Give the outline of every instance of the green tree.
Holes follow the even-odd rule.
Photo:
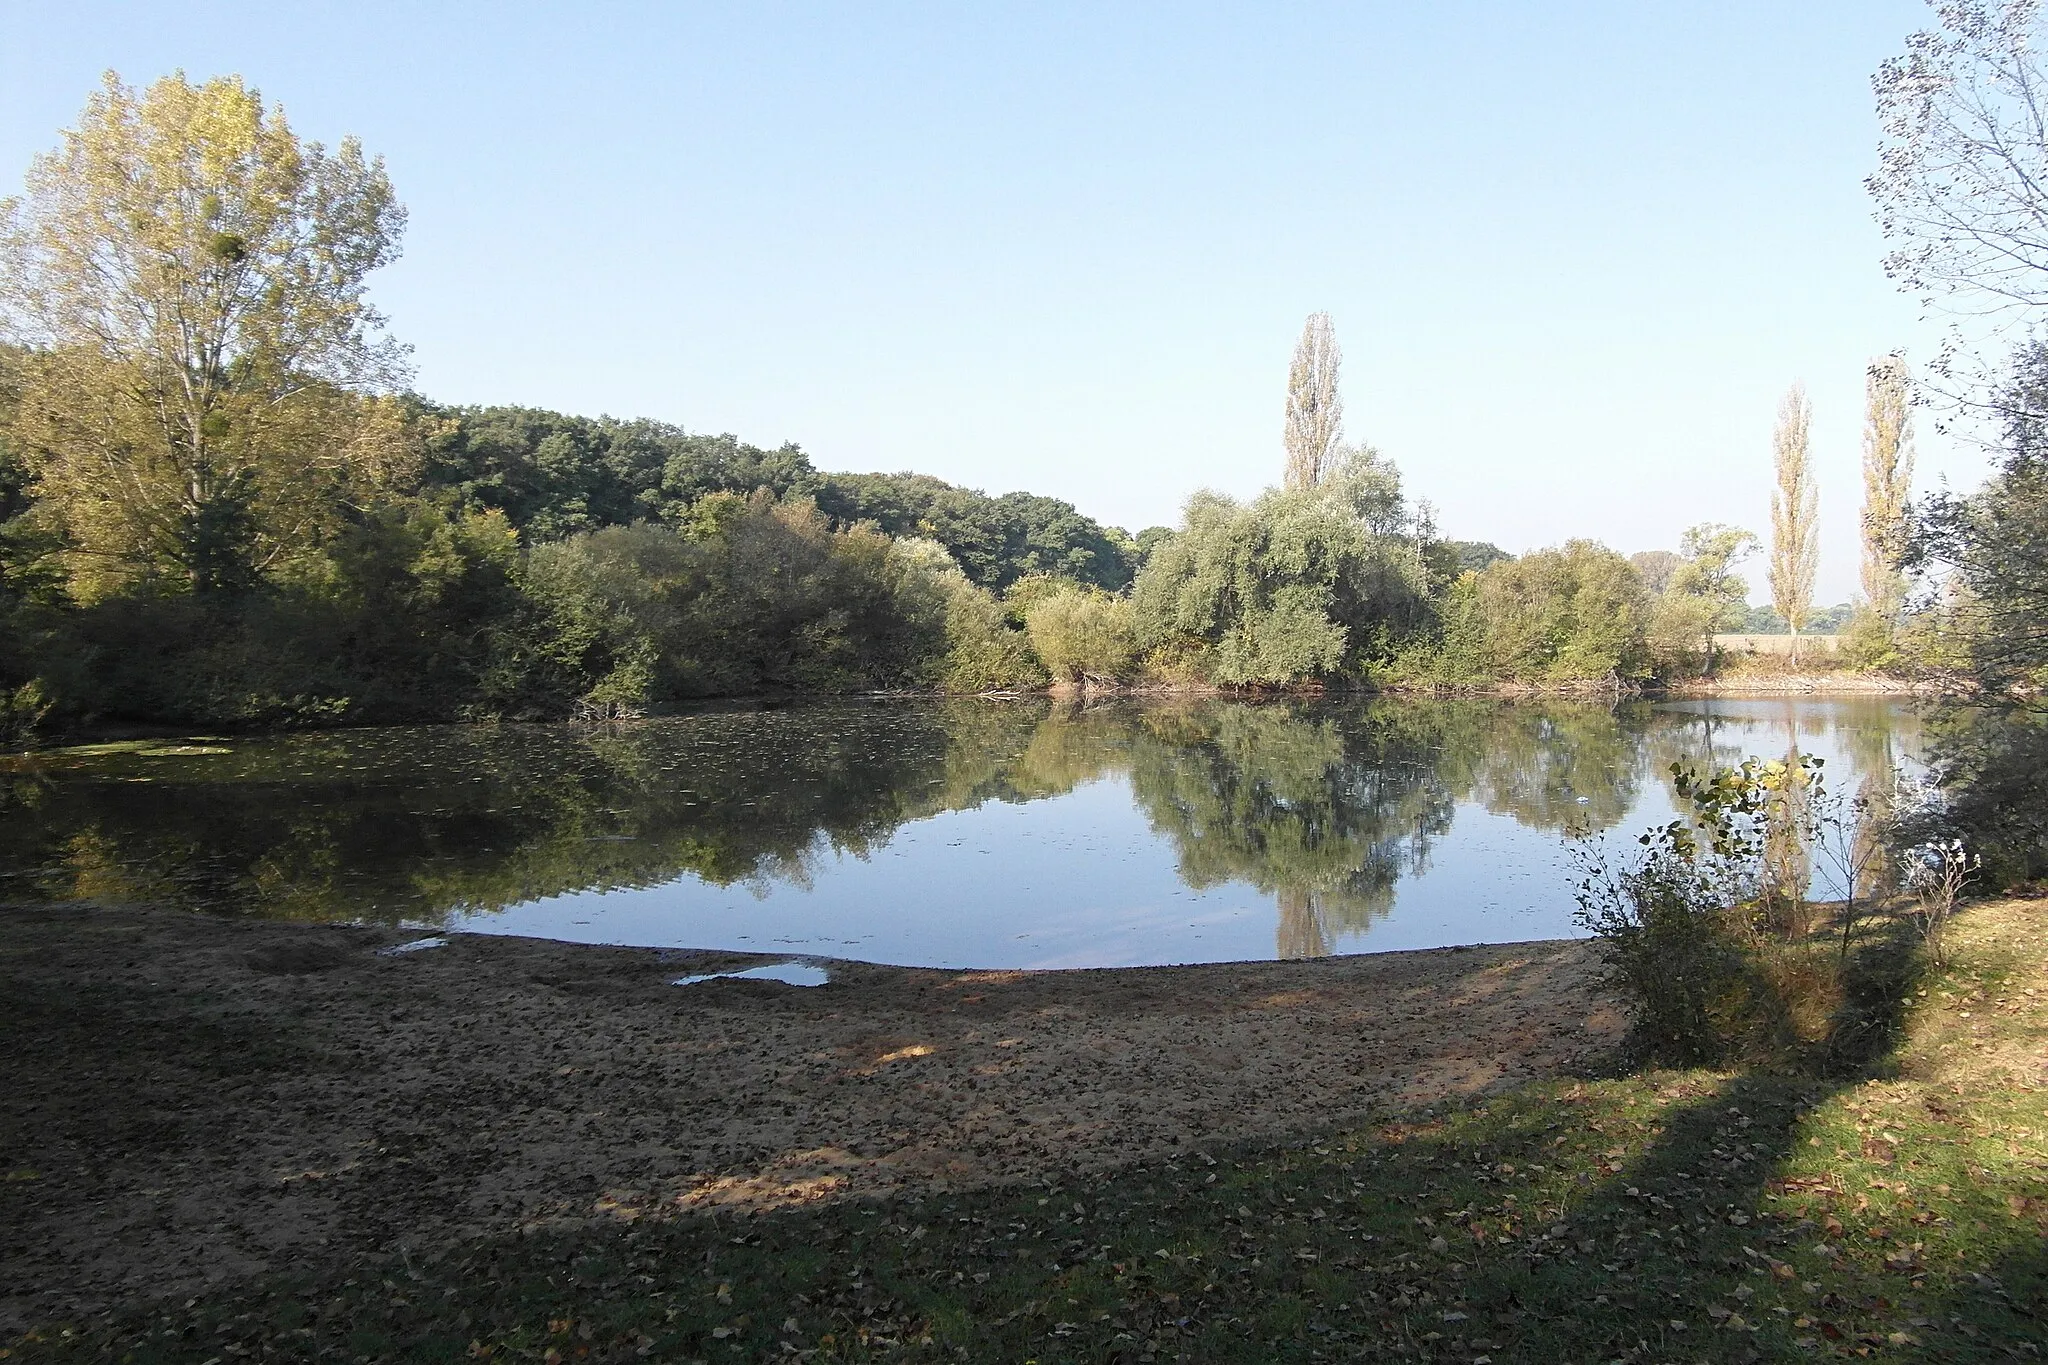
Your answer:
[[[836,529],[809,501],[780,501],[763,488],[749,497],[720,492],[700,500],[681,531],[651,524],[609,528],[534,549],[530,555],[529,588],[547,612],[541,638],[565,674],[590,681],[581,701],[598,712],[662,711],[687,698],[769,692],[833,692],[925,682],[946,646],[947,595],[928,569],[872,528]]]
[[[1884,667],[1898,661],[1895,636],[1906,601],[1907,585],[1901,566],[1909,530],[1909,502],[1913,463],[1909,377],[1903,358],[1893,354],[1872,363],[1866,374],[1866,409],[1862,464],[1864,498],[1861,521],[1861,576],[1863,603],[1850,626],[1850,654],[1863,667]]]
[[[1054,681],[1116,683],[1132,677],[1139,655],[1131,600],[1095,590],[1066,585],[1032,603],[1025,616],[1027,634],[1033,650]]]
[[[976,490],[957,487],[929,475],[837,474],[823,476],[815,496],[819,507],[841,525],[870,522],[891,536],[929,538],[943,544],[972,582],[998,593],[1031,574],[1052,574],[1115,592],[1129,586],[1134,571],[1133,549],[1127,538],[1084,516],[1065,501],[1019,492],[993,497]]]
[[[1289,370],[1283,436],[1285,455],[1283,487],[1293,492],[1316,487],[1339,464],[1342,433],[1342,403],[1338,380],[1342,357],[1328,312],[1310,314],[1295,348]]]
[[[1424,620],[1426,581],[1422,558],[1408,525],[1397,470],[1369,451],[1355,453],[1313,489],[1268,492],[1248,505],[1208,492],[1191,499],[1179,534],[1155,548],[1132,592],[1138,635],[1155,657],[1194,658],[1213,680],[1230,685],[1283,684],[1335,674],[1391,654],[1394,641]]]
[[[696,500],[716,492],[748,495],[765,486],[780,498],[815,494],[821,482],[806,453],[792,444],[770,451],[725,435],[692,434],[673,424],[644,419],[587,418],[513,406],[446,408],[425,403],[420,412],[426,432],[423,480],[430,487],[448,487],[472,507],[503,512],[528,543],[539,543],[647,519],[683,520]]]
[[[1618,554],[1593,542],[1578,540],[1557,548],[1536,551],[1462,578],[1444,603],[1440,674],[1443,681],[1544,684],[1638,677],[1646,671],[1645,628],[1649,612],[1647,595],[1634,568]]]
[[[1794,658],[1798,654],[1798,638],[1811,611],[1818,560],[1817,490],[1809,462],[1810,405],[1802,384],[1795,383],[1782,400],[1773,439],[1775,484],[1771,505],[1772,536],[1768,573],[1774,607],[1787,622],[1793,639]]]
[[[194,85],[175,74],[138,93],[110,74],[58,149],[32,163],[25,197],[0,204],[0,295],[11,324],[33,346],[13,435],[68,537],[74,582],[91,594],[140,580],[172,580],[202,591],[238,586],[324,540],[341,521],[340,510],[406,478],[408,447],[395,409],[360,397],[402,376],[401,356],[364,292],[367,275],[396,256],[404,218],[380,163],[347,139],[333,153],[296,137],[282,113],[233,76]]]
[[[1629,556],[1630,562],[1642,577],[1647,591],[1654,595],[1660,595],[1666,591],[1676,570],[1681,562],[1679,554],[1666,550],[1654,550],[1635,553]]]
[[[1665,590],[1657,600],[1649,637],[1654,655],[1664,668],[1700,668],[1712,665],[1714,634],[1740,629],[1747,610],[1747,586],[1736,567],[1756,549],[1756,537],[1748,531],[1716,523],[1704,523],[1688,529],[1683,535],[1677,564],[1672,569]]]
[[[1453,556],[1460,571],[1481,572],[1497,563],[1511,560],[1515,557],[1490,542],[1458,540],[1443,542]]]

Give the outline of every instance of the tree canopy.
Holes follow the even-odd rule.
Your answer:
[[[1427,577],[1393,467],[1368,451],[1357,453],[1314,488],[1270,491],[1247,505],[1210,492],[1190,500],[1181,532],[1155,548],[1134,590],[1137,628],[1147,648],[1198,655],[1215,680],[1235,685],[1284,683],[1320,677],[1391,652],[1394,637],[1424,619]]]
[[[66,532],[74,579],[88,592],[158,578],[203,591],[240,586],[333,533],[342,509],[405,477],[406,450],[392,406],[363,398],[401,375],[402,352],[381,334],[382,318],[366,299],[367,275],[396,256],[405,218],[380,163],[349,139],[332,152],[295,136],[282,113],[233,76],[194,85],[174,74],[137,93],[110,73],[58,150],[32,163],[25,197],[0,203],[0,301],[15,332],[29,343],[13,437],[47,507]]]

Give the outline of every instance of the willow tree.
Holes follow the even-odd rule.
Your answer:
[[[1420,624],[1426,611],[1427,578],[1395,468],[1369,450],[1348,452],[1317,487],[1296,491],[1270,489],[1247,505],[1213,492],[1196,493],[1187,506],[1181,531],[1155,549],[1133,588],[1133,620],[1141,648],[1192,663],[1209,680],[1232,686],[1288,685],[1375,661],[1400,637]]]
[[[1317,312],[1308,317],[1290,363],[1283,438],[1286,457],[1283,484],[1289,491],[1317,487],[1334,468],[1342,435],[1342,405],[1339,390],[1339,371],[1342,359],[1329,313]]]
[[[1817,492],[1809,461],[1810,404],[1802,384],[1795,383],[1782,400],[1773,439],[1775,483],[1771,507],[1772,541],[1767,572],[1774,606],[1792,631],[1794,654],[1797,658],[1799,635],[1811,614],[1818,560]]]
[[[1887,627],[1896,625],[1905,600],[1905,579],[1900,566],[1908,532],[1908,503],[1914,461],[1909,400],[1909,376],[1903,357],[1891,354],[1872,363],[1866,375],[1866,417],[1862,463],[1863,487],[1861,582],[1870,613]]]
[[[0,304],[11,327],[32,349],[13,435],[32,467],[36,493],[67,534],[75,586],[89,595],[144,580],[208,591],[239,585],[318,541],[347,503],[399,475],[405,448],[394,404],[369,397],[403,376],[403,356],[365,295],[365,277],[396,256],[405,216],[380,163],[350,138],[332,152],[295,136],[283,113],[234,76],[192,84],[180,72],[136,92],[110,72],[58,149],[33,161],[23,197],[0,203]]]

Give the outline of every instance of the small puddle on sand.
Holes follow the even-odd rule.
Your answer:
[[[400,955],[425,950],[441,948],[447,946],[448,938],[438,936],[419,939],[401,944],[389,946],[378,950],[379,955]]]
[[[687,976],[675,979],[671,984],[685,986],[721,979],[744,980],[771,980],[794,986],[811,987],[825,985],[829,980],[829,972],[823,967],[803,962],[792,961],[765,965],[743,970]]]

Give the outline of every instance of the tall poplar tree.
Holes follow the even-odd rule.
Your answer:
[[[1905,600],[1905,577],[1899,565],[1907,537],[1907,508],[1914,462],[1909,401],[1910,376],[1903,358],[1895,354],[1873,361],[1866,375],[1866,418],[1862,461],[1863,489],[1861,582],[1869,611],[1887,627],[1896,625]]]
[[[397,474],[405,449],[395,405],[366,397],[403,376],[403,350],[382,336],[383,319],[365,298],[365,276],[396,256],[405,217],[382,167],[351,138],[332,152],[295,136],[282,113],[233,76],[193,84],[177,73],[138,92],[109,73],[59,147],[31,164],[24,198],[0,202],[0,315],[32,349],[12,435],[68,539],[75,586],[88,595],[145,580],[205,592],[238,586],[319,540],[341,506]]]
[[[1774,607],[1787,622],[1793,636],[1793,654],[1797,657],[1799,636],[1811,614],[1818,558],[1817,491],[1809,460],[1810,405],[1803,384],[1795,383],[1781,402],[1773,440],[1776,484],[1771,505],[1772,538],[1768,574]]]
[[[1340,352],[1329,313],[1319,311],[1308,316],[1290,364],[1283,438],[1286,456],[1283,484],[1288,490],[1315,488],[1333,469],[1342,434],[1342,405],[1339,390]]]

